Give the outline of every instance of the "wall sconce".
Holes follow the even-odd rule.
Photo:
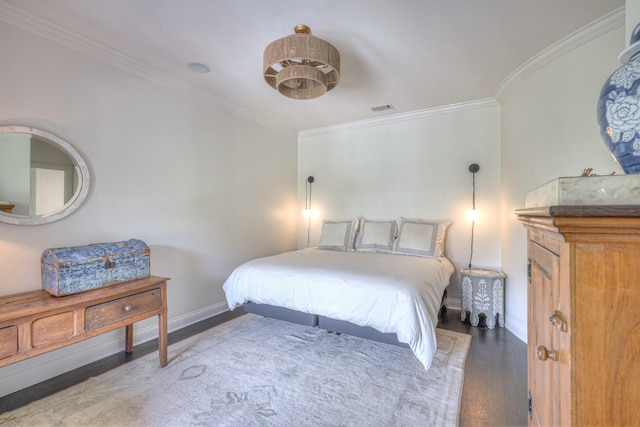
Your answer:
[[[476,209],[476,174],[480,168],[478,164],[474,163],[469,166],[468,170],[472,173],[473,179],[472,206],[472,209],[468,211],[467,216],[471,221],[471,234],[470,253],[469,264],[468,268],[472,267],[473,248],[474,242],[474,227],[475,223],[480,217],[480,211]]]
[[[303,217],[307,218],[308,225],[307,230],[307,248],[310,243],[310,230],[311,218],[314,213],[312,209],[312,185],[315,180],[313,176],[309,176],[305,182],[305,208],[302,213]]]
[[[312,185],[315,180],[313,176],[309,176],[306,180],[305,185],[305,208],[302,213],[304,217],[309,218],[313,215],[313,211],[311,206],[311,202],[312,198],[311,195]]]

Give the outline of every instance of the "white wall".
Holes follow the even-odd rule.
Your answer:
[[[596,116],[596,106],[602,86],[611,73],[620,66],[616,58],[625,46],[623,25],[567,53],[536,71],[510,89],[499,99],[502,109],[502,177],[500,190],[502,195],[502,266],[508,277],[508,284],[506,288],[506,312],[507,326],[525,341],[527,328],[526,229],[515,219],[514,210],[524,207],[526,192],[558,177],[579,176],[585,168],[593,168],[596,174],[624,173],[614,161],[601,138]]]
[[[495,102],[479,102],[471,104],[378,120],[300,133],[298,149],[298,194],[300,211],[304,208],[305,180],[311,174],[315,179],[312,189],[312,204],[317,215],[312,219],[311,246],[317,246],[322,219],[342,219],[358,217],[373,219],[389,219],[400,217],[435,219],[447,219],[453,222],[449,229],[446,252],[458,269],[468,267],[470,251],[470,223],[465,216],[472,203],[472,174],[467,170],[470,163],[478,163],[481,169],[477,174],[477,208],[482,211],[482,219],[476,223],[473,267],[500,268],[500,162],[499,107]],[[458,275],[455,274],[448,295],[459,304],[460,293]],[[301,221],[298,233],[298,247],[305,247],[307,243],[307,223]]]
[[[52,224],[36,226],[19,226],[0,223],[0,295],[40,289],[40,255],[47,248],[140,238],[151,247],[151,274],[170,277],[168,296],[170,330],[227,310],[221,285],[233,268],[248,259],[295,249],[298,217],[296,185],[297,135],[279,133],[232,114],[208,101],[159,85],[0,21],[0,50],[7,59],[0,67],[2,94],[0,98],[0,125],[27,125],[43,129],[66,140],[78,150],[87,162],[92,176],[92,188],[84,205],[72,215]],[[80,344],[0,369],[0,396],[123,349],[120,332],[102,336]],[[136,342],[154,337],[156,321],[150,319],[136,325]]]

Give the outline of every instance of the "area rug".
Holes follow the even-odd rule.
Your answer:
[[[161,369],[155,352],[43,399],[0,415],[0,425],[5,426],[374,426],[454,426],[458,423],[464,364],[471,336],[437,329],[438,349],[431,367],[427,372],[409,349],[277,320],[247,314],[169,346],[169,365]]]

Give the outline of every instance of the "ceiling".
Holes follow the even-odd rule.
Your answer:
[[[136,64],[142,64],[156,75],[166,76],[214,99],[222,99],[262,120],[296,130],[304,130],[390,115],[491,98],[507,77],[534,56],[565,37],[624,5],[624,0],[350,0],[0,0],[0,8],[39,18],[84,40],[107,48]],[[295,100],[284,97],[265,83],[262,76],[262,57],[265,47],[274,40],[292,34],[296,24],[310,25],[313,34],[333,44],[341,53],[341,78],[338,86],[320,98],[312,100]],[[193,61],[210,66],[211,72],[204,74],[192,73],[186,66]],[[370,108],[387,104],[393,105],[395,109],[375,113]]]

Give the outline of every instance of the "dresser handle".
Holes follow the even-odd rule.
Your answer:
[[[123,306],[125,307],[123,308],[125,312],[130,312],[132,309],[133,308],[132,305],[125,305],[127,306]]]
[[[558,354],[556,350],[549,350],[544,346],[538,346],[536,350],[537,350],[537,355],[538,359],[542,361],[546,361],[548,359],[552,359],[550,360],[557,361],[558,359]]]
[[[565,322],[561,315],[559,311],[554,311],[553,315],[549,316],[549,320],[555,328],[556,327],[559,331],[563,332],[567,332],[567,327]]]

